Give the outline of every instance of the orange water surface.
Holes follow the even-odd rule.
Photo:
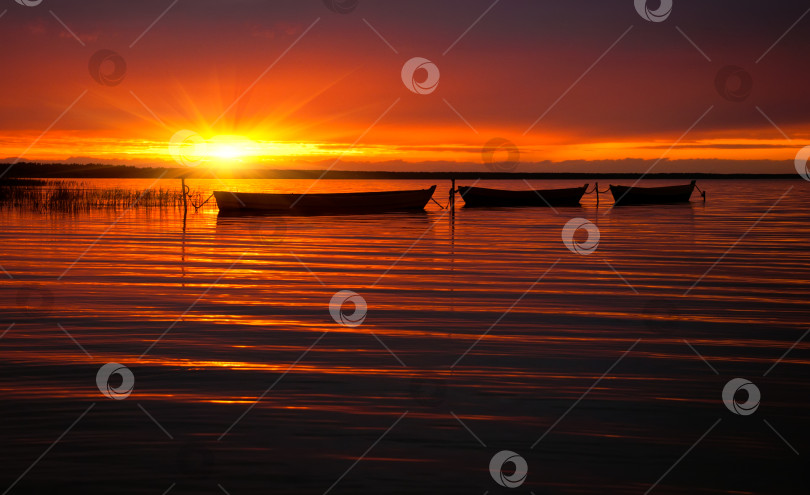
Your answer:
[[[801,338],[810,325],[810,183],[800,180],[704,180],[705,205],[696,192],[691,205],[612,207],[610,195],[586,196],[581,208],[464,209],[460,200],[453,214],[430,202],[425,212],[333,216],[221,217],[212,201],[198,211],[135,208],[67,214],[0,209],[0,303],[1,491],[38,494],[61,486],[87,493],[176,493],[254,493],[257,483],[272,493],[635,493],[794,493],[801,459],[810,452],[807,429],[810,340]],[[489,461],[501,449],[519,453],[529,464],[526,483],[515,489],[501,487],[490,474]],[[723,386],[735,377],[747,378],[761,390],[761,404],[753,415],[735,415],[722,401]],[[301,192],[313,181],[211,181],[189,181],[192,190]],[[560,237],[565,223],[578,216],[594,223],[601,233],[597,249],[586,256],[567,249]],[[100,366],[116,362],[132,371],[135,389],[123,401],[104,397],[95,379]],[[352,290],[367,303],[365,318],[358,326],[343,326],[330,315],[330,300],[340,290]],[[325,180],[313,185],[312,192],[426,188],[434,182]],[[150,180],[86,180],[81,187],[148,187]],[[522,181],[485,181],[476,185],[517,189],[529,187]],[[533,187],[572,187],[585,181],[531,181]],[[440,181],[435,198],[445,206],[449,183]],[[178,188],[178,181],[161,181],[156,187]]]

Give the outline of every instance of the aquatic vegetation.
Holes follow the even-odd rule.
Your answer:
[[[73,181],[33,179],[15,179],[0,179],[0,208],[8,208],[42,212],[78,212],[99,209],[123,210],[129,208],[184,208],[183,192],[181,188],[173,189],[160,188],[154,189],[133,189],[120,187],[104,188],[87,187],[86,183]],[[192,204],[202,204],[208,195],[202,190],[192,190],[187,194],[188,206],[193,209]]]

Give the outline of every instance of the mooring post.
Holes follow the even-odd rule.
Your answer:
[[[598,182],[595,182],[596,201],[596,205],[598,208],[599,204],[599,191]]]
[[[181,185],[183,197],[183,202],[184,212],[187,212],[187,191],[185,183],[185,178],[181,176]]]
[[[451,177],[451,185],[449,201],[449,208],[452,210],[450,211],[454,210],[455,204],[455,192],[456,194],[455,179]]]

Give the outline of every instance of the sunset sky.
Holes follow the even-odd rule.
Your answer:
[[[685,163],[695,171],[710,171],[702,159],[720,159],[711,166],[727,172],[790,172],[797,149],[809,144],[810,18],[807,1],[674,2],[670,16],[660,23],[643,19],[631,0],[564,2],[509,0],[407,1],[359,1],[351,13],[335,13],[322,0],[147,0],[138,2],[45,0],[32,7],[6,0],[0,6],[0,67],[0,159],[119,162],[147,165],[170,163],[169,142],[178,130],[192,131],[206,141],[205,161],[220,167],[294,167],[297,160],[330,163],[340,157],[345,162],[374,162],[382,169],[411,170],[423,162],[437,162],[439,167],[481,163],[481,149],[492,137],[510,140],[521,150],[521,162],[531,171],[531,162],[640,159],[701,159]],[[408,89],[401,78],[402,65],[415,56],[433,61],[441,74],[434,92],[419,95]],[[752,89],[737,102],[722,98],[716,87],[717,72],[732,64],[750,74]],[[102,84],[91,76],[92,56],[107,49],[121,57],[101,65]],[[114,60],[127,64],[119,85],[103,85],[103,77],[114,78]],[[728,80],[728,91],[738,91],[741,80],[736,76]],[[677,170],[674,163],[664,161],[655,171]],[[650,0],[648,8],[656,10],[659,0]]]

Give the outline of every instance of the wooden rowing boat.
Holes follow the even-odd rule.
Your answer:
[[[539,190],[507,190],[465,186],[459,186],[458,190],[465,203],[465,207],[526,206],[578,206],[582,197],[586,191],[588,183],[581,187],[571,188]]]
[[[665,204],[689,202],[692,194],[696,186],[696,181],[692,180],[690,184],[658,187],[634,187],[611,185],[609,187],[614,199],[615,205],[654,204]]]
[[[247,193],[223,191],[213,191],[220,212],[265,212],[299,214],[364,213],[374,213],[403,210],[422,210],[431,198],[436,186],[427,189],[415,190],[344,193],[316,193],[294,194],[260,193]]]

